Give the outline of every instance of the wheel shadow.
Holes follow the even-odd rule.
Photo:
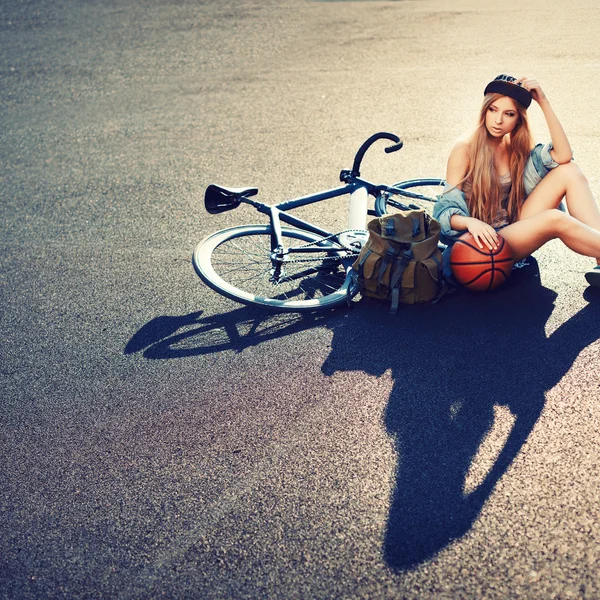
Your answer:
[[[385,413],[385,426],[394,443],[398,459],[386,530],[383,554],[388,565],[399,570],[411,568],[431,558],[469,530],[498,482],[516,457],[535,425],[544,407],[546,391],[552,389],[569,369],[580,352],[600,336],[600,298],[586,291],[589,304],[548,337],[544,328],[553,310],[556,293],[541,285],[537,263],[530,258],[529,268],[515,272],[508,283],[497,291],[482,295],[460,292],[432,306],[408,306],[395,317],[388,316],[385,309],[359,308],[343,318],[343,326],[335,327],[331,353],[323,365],[323,372],[329,375],[341,370],[361,370],[377,376],[391,369],[393,387]],[[505,437],[499,441],[493,464],[480,471],[474,484],[472,473],[477,453],[498,426],[499,416],[504,416]],[[357,328],[364,332],[364,350],[357,356],[350,332]]]
[[[239,352],[272,339],[293,334],[317,326],[326,318],[328,313],[288,313],[274,314],[265,310],[243,307],[224,314],[206,315],[201,311],[179,316],[162,315],[153,319],[141,327],[127,343],[124,350],[125,355],[141,352],[146,359],[156,359],[161,360],[211,354],[228,350]]]

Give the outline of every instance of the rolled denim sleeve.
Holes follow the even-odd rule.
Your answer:
[[[552,142],[542,145],[540,152],[540,156],[543,164],[546,169],[550,170],[559,166],[559,165],[552,157],[550,152],[553,148]]]
[[[463,192],[456,187],[447,185],[443,192],[439,197],[433,209],[433,217],[440,223],[441,229],[441,233],[440,238],[443,243],[449,245],[454,243],[465,232],[453,229],[450,223],[451,217],[456,214],[467,217],[470,215]]]

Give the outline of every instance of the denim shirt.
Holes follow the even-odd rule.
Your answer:
[[[441,241],[447,245],[452,245],[465,231],[458,231],[451,228],[450,220],[453,215],[458,214],[466,217],[470,216],[466,201],[465,195],[460,189],[446,184],[446,187],[435,204],[433,211],[433,216],[441,224]],[[532,149],[524,170],[524,183],[526,198],[551,169],[555,168],[559,165],[552,158],[550,151],[553,147],[551,143],[545,144],[539,143]]]

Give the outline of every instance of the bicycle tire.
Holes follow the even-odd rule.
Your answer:
[[[323,243],[323,253],[315,253],[312,267],[307,268],[311,259],[301,253],[302,261],[286,262],[284,269],[294,273],[276,282],[272,282],[271,241],[271,225],[245,225],[222,230],[206,237],[195,249],[193,255],[193,265],[200,278],[210,287],[221,295],[243,304],[261,306],[280,311],[310,311],[340,306],[357,293],[351,278],[351,265],[355,258],[352,254],[322,237],[308,232],[282,226],[284,241],[301,245]],[[311,269],[317,271],[303,278],[302,271]]]
[[[411,204],[415,207],[423,208],[428,214],[432,214],[434,204],[443,190],[445,185],[445,180],[437,178],[420,178],[399,182],[390,187],[398,192],[390,195],[384,193],[378,195],[375,201],[375,211],[378,216],[395,212],[399,210],[406,210]]]

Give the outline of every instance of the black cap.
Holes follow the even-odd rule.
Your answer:
[[[530,106],[532,99],[531,93],[520,84],[522,83],[515,83],[517,79],[509,75],[501,74],[495,78],[492,82],[488,83],[484,91],[484,95],[490,93],[498,93],[512,98],[520,103],[526,108]]]

